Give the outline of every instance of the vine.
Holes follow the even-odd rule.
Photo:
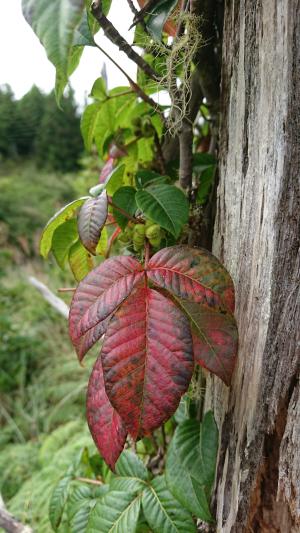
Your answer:
[[[134,14],[135,43],[143,43],[144,54],[140,55],[123,38],[108,18],[111,1],[78,2],[64,11],[65,20],[60,20],[60,11],[46,18],[48,2],[23,0],[23,14],[42,41],[57,72],[56,90],[58,102],[70,74],[77,64],[84,46],[94,46],[116,64],[128,80],[129,86],[108,90],[104,78],[98,78],[91,89],[91,99],[82,116],[81,129],[87,151],[103,162],[97,184],[90,188],[89,194],[66,205],[48,222],[41,239],[40,252],[45,259],[52,253],[61,269],[68,264],[78,284],[77,288],[59,289],[74,292],[69,315],[69,333],[80,362],[97,342],[102,349],[90,376],[87,394],[87,421],[100,456],[84,450],[55,488],[50,504],[50,519],[54,532],[66,521],[71,532],[113,531],[140,532],[195,532],[202,522],[213,523],[210,502],[214,479],[219,435],[212,412],[203,413],[202,393],[203,381],[200,367],[213,373],[229,387],[237,355],[237,331],[234,315],[234,288],[229,273],[209,251],[189,246],[191,232],[195,227],[195,212],[205,211],[215,187],[216,165],[215,154],[202,147],[214,134],[210,125],[216,118],[203,99],[202,88],[195,92],[196,74],[200,69],[197,59],[205,35],[200,32],[202,17],[193,2],[151,1],[139,11],[128,1]],[[100,26],[107,37],[138,65],[137,81],[132,80],[123,69],[93,38]],[[166,85],[172,102],[167,111],[150,96],[155,88],[159,92]],[[66,28],[62,46],[58,47],[58,28]],[[176,148],[169,158],[170,144]],[[202,116],[196,119],[200,105]],[[47,40],[44,25],[47,18]],[[172,36],[172,43],[163,30]]]

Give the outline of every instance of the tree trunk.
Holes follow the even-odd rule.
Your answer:
[[[299,193],[300,71],[300,0],[225,0],[221,107],[222,117],[220,136],[220,179],[213,251],[222,260],[234,279],[236,290],[236,313],[240,338],[239,357],[232,387],[228,390],[218,379],[208,377],[206,408],[213,408],[220,430],[220,444],[215,495],[217,531],[222,533],[265,532],[295,533],[300,531],[300,388],[298,380],[300,353],[299,254],[299,229],[300,197]]]

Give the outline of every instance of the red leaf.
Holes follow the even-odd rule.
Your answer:
[[[140,263],[134,258],[127,256],[122,256],[109,259],[102,263],[85,277],[80,283],[73,297],[70,310],[69,319],[69,331],[72,342],[76,349],[79,359],[82,360],[84,356],[93,345],[103,334],[106,330],[110,316],[127,297],[137,285],[144,276],[144,272]]]
[[[104,190],[101,195],[95,198],[89,198],[81,207],[78,216],[78,231],[81,242],[88,251],[94,255],[96,254],[96,250],[100,237],[102,228],[104,227],[106,221],[108,210],[107,194]]]
[[[105,391],[101,358],[99,357],[94,365],[92,373],[90,377],[87,394],[87,419],[90,431],[96,445],[105,461],[112,470],[114,470],[115,464],[119,456],[123,449],[127,436],[127,432],[123,423],[119,415],[111,405]]]
[[[114,167],[115,158],[113,157],[109,157],[102,168],[102,169],[99,176],[99,183],[105,183],[105,182],[107,178],[111,173]]]
[[[172,246],[174,247],[165,248],[156,253],[150,260],[148,264],[147,273],[148,278],[159,286],[166,289],[171,292],[176,296],[213,307],[224,307],[224,304],[232,313],[234,310],[234,288],[233,283],[229,274],[216,257],[205,250],[201,249],[193,249],[186,246]]]
[[[191,333],[188,319],[172,301],[153,289],[145,288],[138,288],[124,303],[110,321],[102,349],[102,361],[106,391],[112,404],[117,410],[133,438],[141,437],[157,428],[174,413],[182,395],[187,390],[193,371],[193,353]]]
[[[207,369],[219,377],[229,386],[230,384],[237,356],[238,340],[238,333],[236,323],[233,315],[226,313],[221,313],[203,306],[180,299],[179,302],[184,311],[191,320],[195,362]]]

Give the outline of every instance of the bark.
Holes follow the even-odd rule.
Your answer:
[[[224,21],[220,145],[220,178],[217,197],[217,210],[213,251],[222,260],[234,279],[236,290],[236,313],[240,337],[239,358],[232,387],[228,390],[217,378],[208,378],[206,408],[213,408],[220,430],[220,445],[215,492],[217,531],[222,533],[265,532],[295,533],[300,531],[300,391],[298,382],[300,353],[299,252],[299,215],[300,211],[299,172],[300,91],[299,68],[300,0],[239,0],[226,0]]]

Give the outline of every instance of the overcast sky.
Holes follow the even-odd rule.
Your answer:
[[[0,85],[4,83],[10,84],[17,98],[26,93],[34,84],[44,91],[49,92],[54,88],[55,76],[54,68],[47,58],[44,49],[22,15],[21,6],[21,0],[0,0]],[[106,64],[109,88],[128,83],[124,77],[115,66],[105,59],[99,50],[91,47],[86,47],[78,68],[71,78],[71,84],[75,91],[77,101],[83,103],[85,95],[89,93],[95,79],[101,75],[101,71],[104,61]],[[109,16],[122,35],[131,43],[133,39],[133,31],[128,32],[132,16],[126,0],[113,0]],[[131,77],[135,78],[136,69],[134,64],[99,32],[96,41],[119,62]]]

